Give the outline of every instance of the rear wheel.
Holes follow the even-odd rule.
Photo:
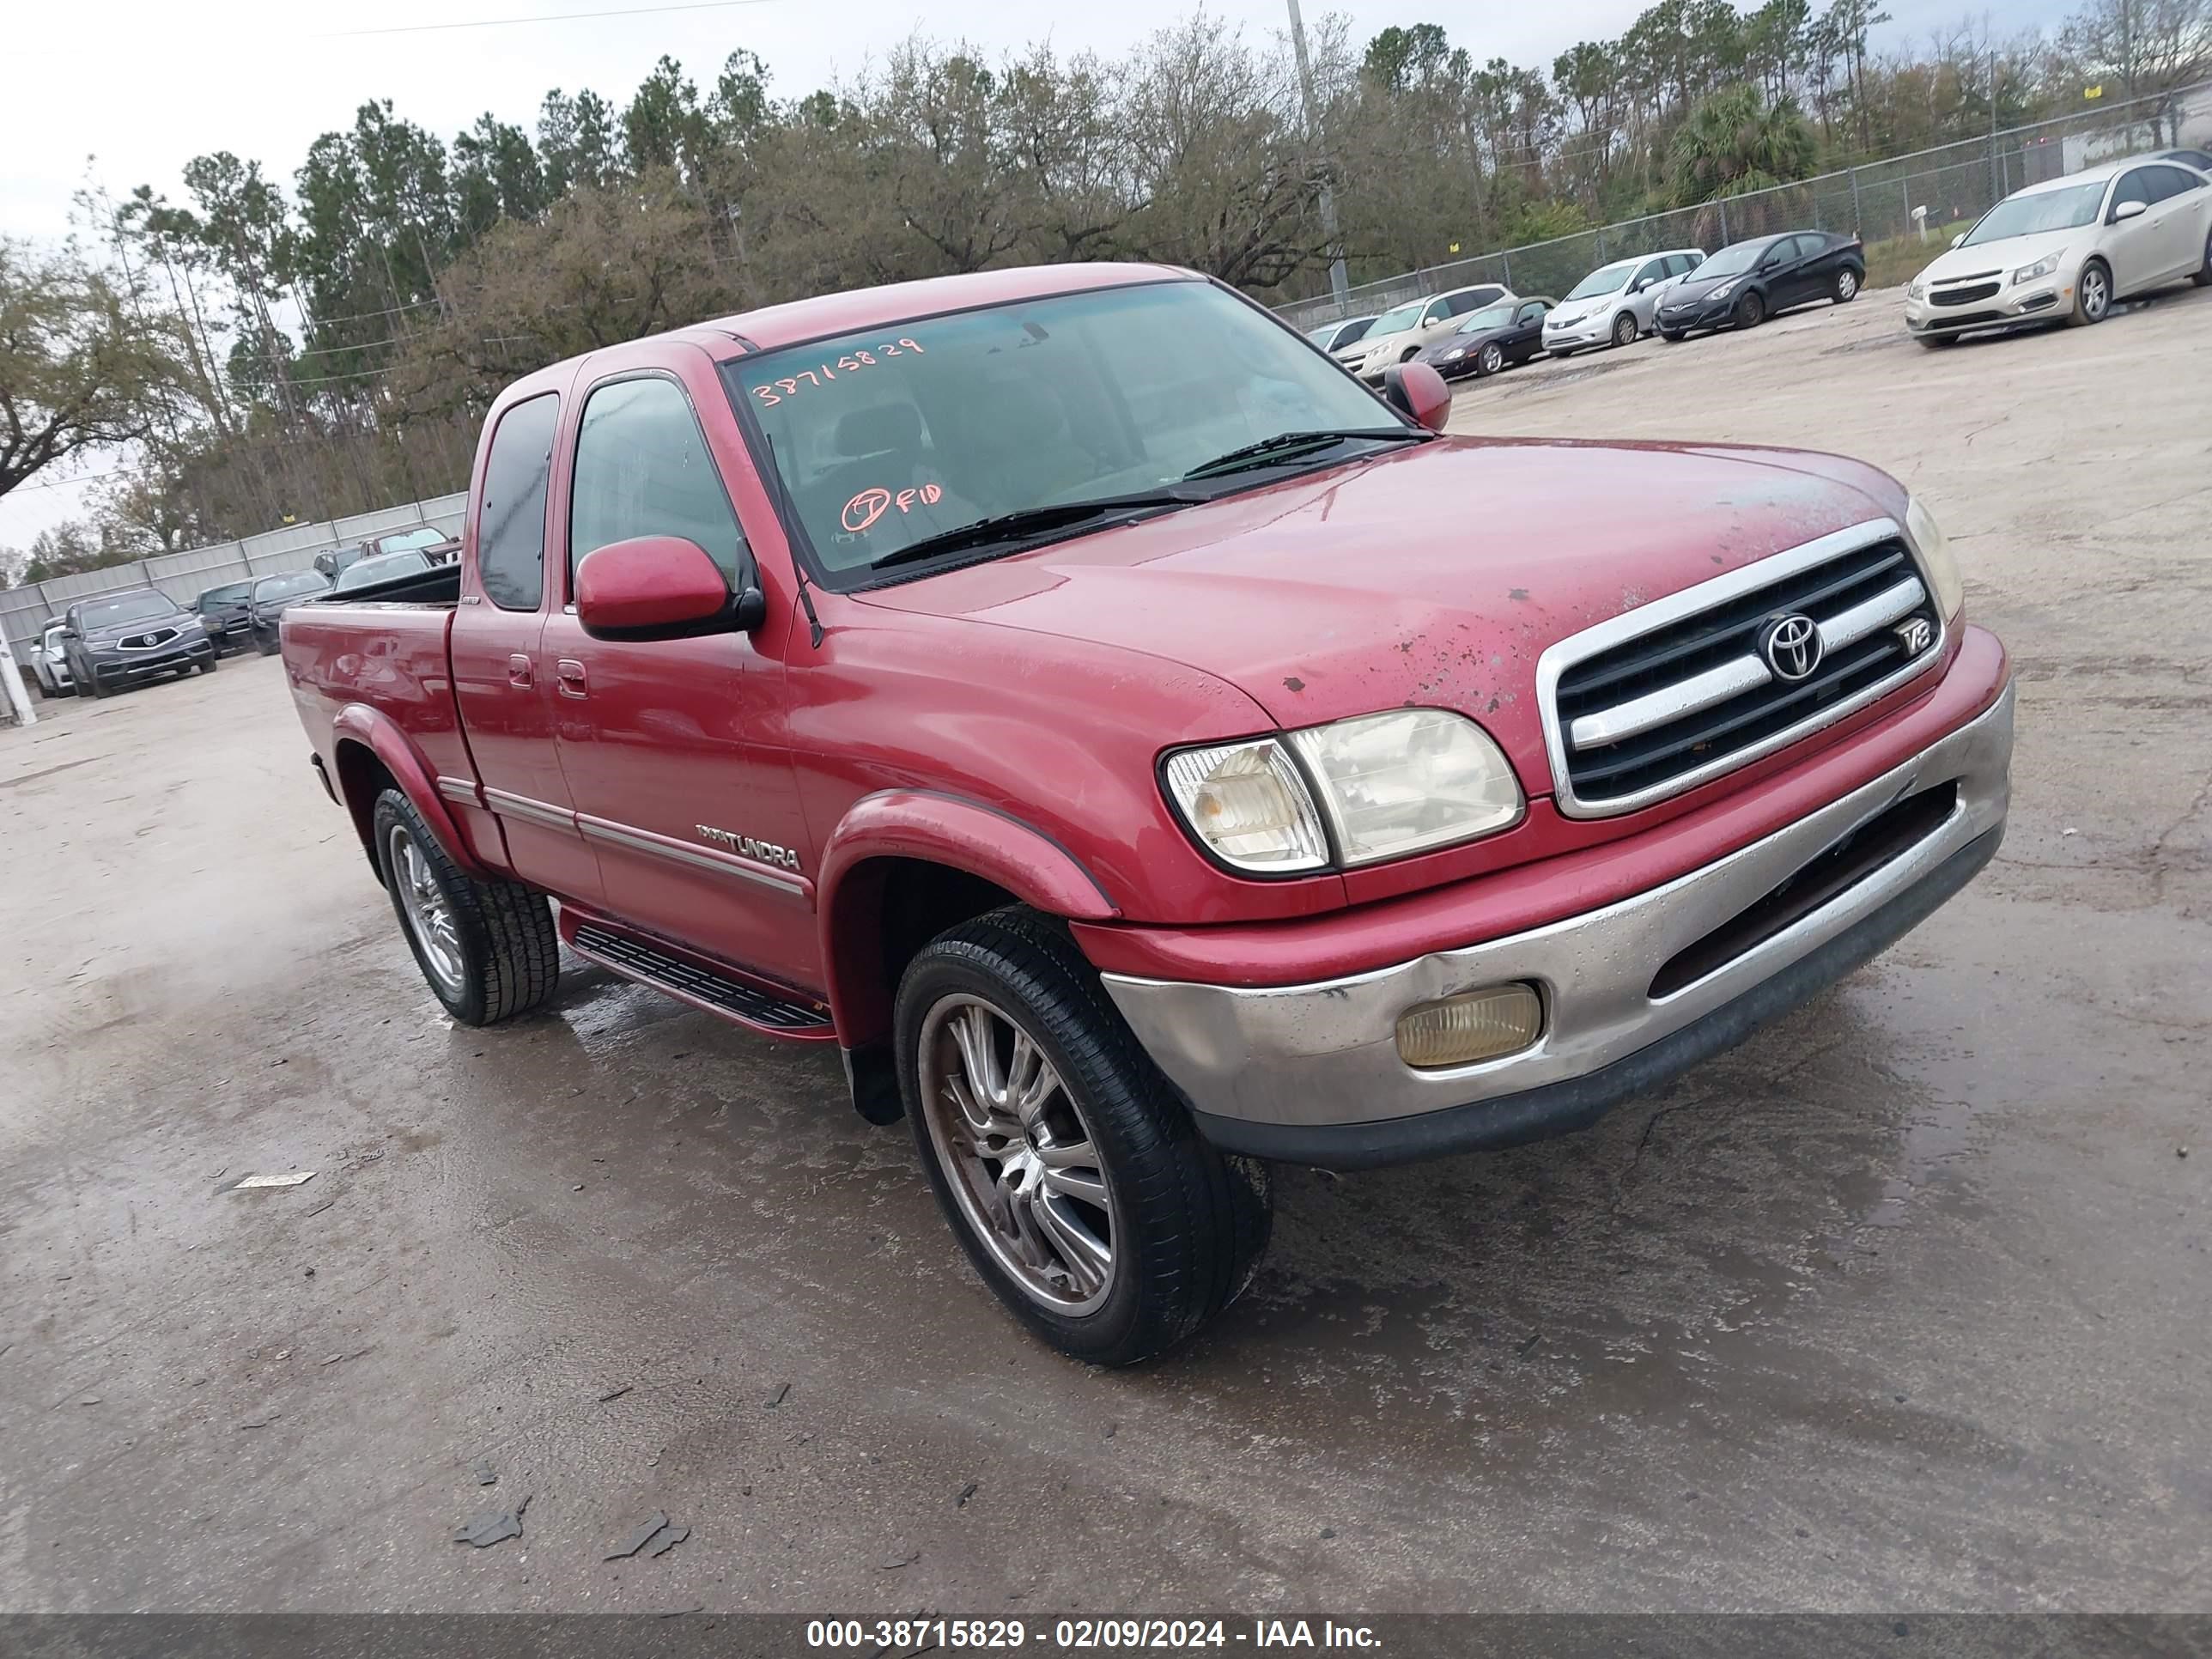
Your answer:
[[[2093,258],[2085,264],[2075,283],[2075,306],[2067,319],[2075,325],[2085,326],[2101,322],[2109,313],[2113,297],[2112,281],[2109,269],[2100,259]]]
[[[493,1024],[533,1008],[550,996],[558,978],[558,938],[546,896],[518,883],[474,878],[451,859],[408,797],[398,789],[387,789],[378,798],[372,818],[377,861],[404,932],[429,988],[457,1020],[474,1027]]]
[[[1634,313],[1624,311],[1616,319],[1612,328],[1612,340],[1615,347],[1625,347],[1634,343],[1639,333],[1639,327]]]
[[[1832,297],[1836,304],[1848,303],[1855,298],[1860,288],[1860,280],[1856,272],[1848,266],[1838,271]]]
[[[1062,1352],[1087,1363],[1116,1366],[1149,1358],[1189,1338],[1238,1295],[1255,1275],[1271,1228],[1272,1198],[1265,1165],[1222,1156],[1199,1136],[1186,1109],[1109,1002],[1092,969],[1058,922],[1017,906],[991,913],[945,933],[919,952],[902,975],[894,1013],[900,1085],[932,1191],[977,1272],[1018,1320]]]
[[[1739,330],[1757,327],[1765,316],[1765,306],[1762,297],[1756,290],[1745,293],[1736,303],[1732,313],[1733,323]]]

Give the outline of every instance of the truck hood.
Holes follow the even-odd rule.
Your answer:
[[[1405,705],[1451,708],[1478,720],[1506,750],[1532,794],[1550,787],[1534,688],[1537,657],[1553,642],[1674,591],[1840,528],[1905,511],[1903,489],[1875,470],[1840,458],[1791,451],[1542,441],[1444,439],[1049,547],[858,595],[870,605],[1114,645],[1204,671],[1240,689],[1282,727],[1303,726]]]

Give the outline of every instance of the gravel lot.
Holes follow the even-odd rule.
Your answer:
[[[1735,1054],[1571,1140],[1352,1179],[1286,1172],[1272,1262],[1252,1294],[1194,1349],[1137,1374],[1088,1373],[1027,1341],[972,1280],[931,1203],[902,1130],[870,1130],[843,1103],[836,1059],[766,1045],[574,962],[553,1012],[481,1034],[438,1018],[344,821],[313,786],[277,662],[252,657],[0,735],[0,1606],[11,1609],[770,1609],[807,1613],[1901,1607],[2212,1610],[2212,1473],[2203,1416],[2212,1364],[2212,1138],[2203,1134],[2212,1058],[2211,293],[2185,289],[2096,328],[1926,353],[1905,340],[1895,294],[1784,318],[1754,333],[1516,369],[1460,397],[1457,430],[1807,444],[1865,456],[1925,493],[1960,550],[1974,615],[2007,636],[2022,687],[2014,816],[1998,865],[1881,961]],[[661,1557],[601,1560],[639,1516],[661,1510],[691,1534]],[[464,1520],[529,1497],[522,1538],[478,1551],[450,1541]],[[295,1190],[218,1196],[242,1173],[314,1170]]]

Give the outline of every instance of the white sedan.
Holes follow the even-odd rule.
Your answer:
[[[1924,346],[1945,346],[1966,332],[2059,320],[2086,325],[2101,321],[2116,301],[2184,278],[2212,287],[2212,177],[2175,161],[2145,158],[2102,165],[2022,190],[2001,201],[1908,286],[1907,328]]]

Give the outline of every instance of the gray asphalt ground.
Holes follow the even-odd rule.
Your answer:
[[[6,1609],[768,1609],[810,1613],[1654,1608],[2212,1609],[2212,293],[2184,289],[2096,328],[1923,353],[1904,338],[1896,294],[1783,319],[1754,333],[1514,370],[1460,396],[1456,430],[1788,442],[1863,455],[1923,491],[1959,546],[1974,615],[2010,641],[2023,695],[2011,838],[1984,878],[1887,956],[1735,1054],[1569,1140],[1355,1178],[1285,1172],[1273,1255],[1250,1296],[1187,1352],[1133,1374],[1085,1371],[1027,1340],[966,1270],[923,1185],[904,1129],[871,1130],[844,1103],[835,1057],[765,1044],[574,962],[552,1012],[486,1033],[450,1027],[422,983],[344,820],[313,786],[278,662],[252,658],[0,733],[0,1604]],[[601,1559],[651,1510],[691,1530],[665,1555]],[[526,1501],[522,1536],[481,1551],[451,1541],[464,1521]],[[313,1169],[291,1191],[221,1194],[241,1174]]]

